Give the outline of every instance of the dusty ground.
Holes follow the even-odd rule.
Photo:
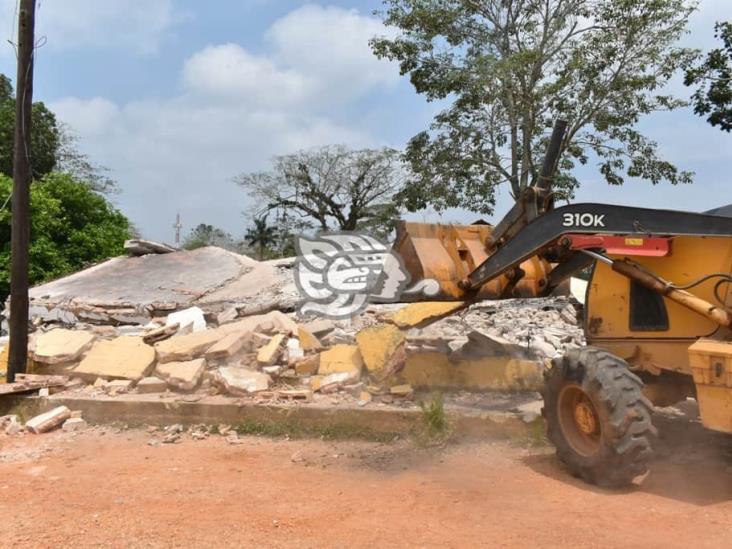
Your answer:
[[[728,438],[708,433],[686,420],[665,420],[661,424],[663,439],[653,472],[641,487],[622,491],[607,491],[588,486],[570,477],[560,467],[549,448],[531,445],[528,441],[453,443],[445,449],[421,449],[406,441],[392,443],[301,441],[249,437],[234,446],[217,435],[199,441],[183,436],[181,443],[149,446],[150,435],[144,430],[93,429],[77,435],[63,433],[0,439],[0,538],[4,547],[170,547],[477,547],[690,547],[727,547],[732,533],[732,446]]]

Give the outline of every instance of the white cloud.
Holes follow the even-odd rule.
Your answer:
[[[174,9],[172,0],[44,0],[37,3],[36,16],[36,37],[45,36],[47,41],[44,47],[58,51],[64,51],[87,47],[102,48],[124,48],[136,53],[154,53],[175,22],[186,15]],[[0,20],[9,24],[15,19],[17,0],[0,0]],[[5,29],[4,24],[0,31],[7,33],[9,38],[16,35],[14,28]]]
[[[306,78],[296,71],[279,69],[269,59],[252,55],[239,45],[231,43],[217,46],[209,46],[194,55],[186,61],[183,70],[183,81],[189,90],[205,95],[233,99],[239,101],[253,101],[257,104],[271,104],[288,105],[302,100],[310,86]]]
[[[377,140],[351,123],[341,110],[337,116],[330,107],[333,103],[350,104],[367,91],[390,85],[399,75],[392,65],[375,61],[366,41],[383,28],[378,21],[347,10],[309,6],[295,11],[276,22],[266,34],[271,53],[255,54],[234,43],[210,45],[191,55],[181,66],[181,93],[166,99],[144,99],[120,105],[103,98],[84,99],[71,96],[51,103],[49,107],[80,134],[83,148],[93,160],[112,169],[123,190],[117,204],[149,237],[170,240],[175,212],[180,211],[187,228],[202,222],[214,223],[239,236],[245,226],[240,214],[250,204],[247,196],[230,181],[239,172],[266,169],[272,156],[332,143],[342,143],[355,147],[375,145]],[[293,27],[296,14],[310,32]],[[323,48],[337,49],[328,65]],[[312,41],[311,34],[324,34],[328,28],[331,34]]]
[[[364,93],[374,86],[395,84],[399,79],[399,72],[395,65],[378,59],[373,54],[367,42],[375,36],[395,36],[397,31],[384,27],[379,20],[361,15],[355,10],[346,10],[331,6],[306,5],[289,13],[274,23],[266,33],[266,40],[272,47],[276,61],[286,67],[294,67],[322,83],[327,83],[345,94]]]

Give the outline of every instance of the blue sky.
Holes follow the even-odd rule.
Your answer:
[[[389,33],[371,13],[381,7],[378,1],[219,0],[212,2],[189,0],[39,0],[37,34],[47,39],[36,55],[35,98],[44,101],[80,136],[80,146],[95,162],[108,166],[123,191],[113,201],[149,238],[172,241],[175,212],[181,212],[185,232],[199,223],[215,224],[240,237],[248,221],[241,215],[252,203],[230,180],[236,173],[265,169],[273,155],[331,143],[344,143],[353,147],[386,145],[401,148],[412,135],[427,127],[439,107],[420,98],[393,64],[374,59],[366,43],[372,35]],[[641,128],[658,142],[666,157],[697,174],[695,183],[681,188],[632,180],[618,188],[607,187],[590,167],[577,172],[583,182],[577,201],[609,202],[675,209],[701,210],[732,202],[729,179],[732,136],[710,127],[688,111],[654,114],[643,120]],[[732,0],[702,0],[699,12],[693,16],[685,43],[702,49],[715,46],[712,35],[714,20],[732,19]],[[6,40],[13,38],[15,0],[0,0],[0,72],[15,76],[14,56]],[[470,221],[476,216],[462,211],[449,211],[440,216],[429,211],[412,217],[429,220]],[[506,190],[499,194],[498,217],[511,205]],[[670,87],[682,94],[689,93],[677,81]]]

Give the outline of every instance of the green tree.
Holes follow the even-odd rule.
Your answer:
[[[706,120],[713,126],[717,126],[721,129],[728,132],[732,131],[732,22],[716,22],[715,27],[715,37],[722,41],[722,47],[711,50],[706,56],[701,63],[687,70],[684,82],[686,86],[693,86],[697,88],[692,97],[692,103],[696,114],[700,116],[706,116]]]
[[[263,260],[269,249],[278,242],[278,231],[276,227],[268,225],[267,220],[267,214],[253,219],[253,226],[246,230],[245,240],[248,244],[256,249],[258,259]]]
[[[129,237],[129,221],[103,197],[92,191],[86,184],[76,181],[67,174],[51,173],[31,185],[31,221],[30,264],[29,273],[31,283],[35,284],[66,275],[108,258],[122,254],[124,241]],[[0,295],[4,299],[9,292],[10,262],[10,245],[12,200],[0,212]],[[0,198],[5,199],[12,192],[12,181],[8,176],[0,174]]]
[[[215,246],[226,249],[230,251],[239,252],[241,247],[240,244],[235,241],[230,234],[219,228],[206,224],[198,224],[185,238],[183,244],[183,249],[191,250],[207,246]]]
[[[41,102],[34,102],[32,108],[32,124],[31,145],[32,173],[33,179],[39,179],[53,170],[56,166],[61,137],[59,127],[54,114]],[[10,80],[4,75],[0,73],[0,173],[12,177],[14,135],[15,123],[15,98]]]
[[[290,222],[298,220],[321,230],[347,230],[370,229],[380,234],[391,230],[393,218],[398,213],[394,201],[394,195],[404,187],[405,171],[398,151],[389,148],[375,149],[350,150],[342,146],[328,146],[274,158],[272,171],[238,175],[235,179],[261,206],[256,207],[255,217],[274,211],[287,211]]]
[[[607,183],[622,184],[626,176],[643,178],[655,183],[665,180],[674,184],[691,182],[691,175],[658,156],[657,145],[635,128],[643,114],[679,107],[685,103],[660,92],[667,81],[696,57],[693,51],[675,46],[697,1],[693,0],[385,0],[384,23],[401,31],[396,38],[376,37],[371,46],[378,57],[399,61],[401,74],[408,74],[415,89],[429,100],[448,100],[452,104],[436,116],[430,129],[412,137],[405,155],[415,175],[398,197],[409,209],[461,207],[487,214],[493,213],[496,187],[507,182],[515,199],[536,181],[552,123],[559,116],[570,123],[563,145],[554,187],[569,197],[579,182],[572,174],[575,165],[594,161]]]

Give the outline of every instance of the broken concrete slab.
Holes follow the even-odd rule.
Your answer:
[[[221,312],[216,315],[216,319],[217,325],[221,325],[235,320],[238,316],[238,312],[236,308],[232,306],[227,308]]]
[[[143,335],[143,339],[146,344],[152,345],[157,342],[162,341],[171,337],[179,331],[180,326],[177,322],[171,325],[165,325],[158,328],[154,328]]]
[[[406,339],[404,333],[392,324],[385,324],[372,326],[362,329],[356,336],[356,340],[360,354],[368,372],[381,380],[391,374],[399,365],[392,359],[399,348],[404,346]]]
[[[25,427],[30,433],[39,434],[49,431],[59,426],[70,417],[71,413],[70,409],[65,406],[59,406],[49,411],[34,417],[25,423]]]
[[[285,334],[275,334],[269,342],[258,350],[257,359],[258,364],[267,366],[272,365],[277,361],[282,351],[282,346],[285,340]]]
[[[233,356],[243,349],[251,334],[247,332],[233,332],[226,335],[207,350],[205,356],[207,360],[217,360],[229,358]]]
[[[142,239],[129,239],[124,242],[124,249],[127,254],[133,256],[139,256],[149,254],[163,254],[175,252],[177,249],[166,244]]]
[[[401,328],[406,328],[418,326],[428,321],[434,320],[453,313],[467,306],[466,302],[419,302],[406,305],[386,318]]]
[[[62,425],[62,431],[73,432],[80,431],[86,429],[87,425],[86,421],[80,417],[71,417],[65,420]]]
[[[302,327],[317,337],[323,336],[334,330],[336,326],[334,322],[330,320],[326,319],[316,319],[311,321],[304,324]]]
[[[318,374],[323,375],[346,372],[353,378],[359,378],[363,367],[363,361],[357,345],[338,344],[331,348],[320,353],[320,361]]]
[[[136,388],[138,393],[146,394],[149,393],[161,393],[167,391],[167,385],[166,381],[157,377],[152,376],[150,377],[146,377],[142,379],[137,383]]]
[[[267,390],[271,382],[270,376],[263,373],[241,367],[228,366],[218,368],[213,374],[212,380],[215,385],[220,387],[228,393],[237,396],[242,396],[250,393]]]
[[[95,335],[89,332],[78,330],[58,329],[54,329],[39,335],[35,340],[34,350],[31,355],[34,361],[51,365],[67,363],[78,360],[84,352],[90,348],[95,339]]]
[[[92,321],[109,322],[108,312],[114,309],[129,308],[154,316],[155,311],[173,311],[194,305],[197,300],[213,291],[237,280],[254,267],[257,263],[249,258],[214,247],[205,247],[194,250],[132,257],[117,257],[90,268],[30,289],[31,304],[42,306],[48,310],[56,308],[82,316],[93,316]],[[251,288],[254,293],[263,289]]]
[[[406,397],[410,396],[415,392],[410,384],[403,384],[401,385],[392,386],[389,391],[391,395],[402,397]]]
[[[158,364],[155,370],[156,375],[165,380],[171,386],[178,389],[186,391],[190,391],[196,388],[200,382],[206,367],[206,361],[203,357],[195,360],[180,362],[169,362],[162,364]]]
[[[138,380],[145,376],[151,371],[155,361],[155,350],[144,342],[141,337],[127,336],[123,336],[110,340],[100,340],[94,344],[80,363],[73,371],[74,375],[84,378],[97,377],[112,379],[123,379]]]
[[[308,376],[316,374],[318,372],[320,361],[320,355],[318,354],[316,355],[312,355],[303,359],[304,360],[297,361],[294,365],[295,370],[298,375]]]
[[[214,330],[207,330],[171,338],[155,344],[154,348],[157,355],[158,362],[163,363],[177,361],[186,361],[191,360],[202,355],[217,342],[226,335],[226,332],[222,332],[221,328]]]
[[[133,385],[133,381],[125,379],[123,380],[113,380],[107,383],[104,387],[105,392],[110,395],[123,394],[129,392]]]
[[[198,307],[193,306],[180,311],[177,311],[168,315],[166,321],[166,326],[170,326],[177,324],[183,329],[190,325],[192,326],[191,332],[197,332],[206,330],[206,322],[204,316],[204,312]]]
[[[297,336],[300,343],[300,347],[305,351],[319,351],[323,349],[323,346],[319,339],[311,332],[306,328],[299,326],[297,332]]]

